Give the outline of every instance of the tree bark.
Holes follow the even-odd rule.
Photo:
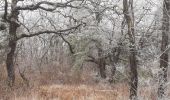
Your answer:
[[[105,80],[106,76],[106,71],[105,73],[106,67],[105,69],[106,65],[105,59],[102,55],[103,51],[101,47],[101,44],[98,48],[98,57],[99,57],[98,61],[98,65],[100,73],[101,78],[104,78]]]
[[[106,74],[105,69],[106,71],[106,67],[105,58],[104,60],[103,58],[99,60],[99,67],[101,78],[105,78],[104,79],[106,78]]]
[[[169,32],[169,25],[170,21],[169,23],[170,19],[169,21],[170,9],[170,0],[164,0],[163,3],[163,18],[162,22],[163,20],[162,25],[162,36],[161,51],[163,52],[161,56],[160,57],[160,65],[159,80],[158,94],[158,98],[161,99],[165,96],[165,91],[167,79],[167,75],[168,63],[168,51],[167,53],[168,44],[169,34],[168,36]]]
[[[130,63],[130,72],[131,70],[130,75],[131,79],[130,84],[130,99],[132,100],[136,100],[137,98],[138,81],[137,63],[136,60],[136,51],[135,40],[134,25],[134,19],[133,4],[133,0],[123,0],[123,4],[124,16],[125,17],[128,28],[128,33],[130,45],[129,47],[130,47],[129,61]]]
[[[130,99],[132,100],[136,100],[137,98],[138,83],[138,74],[137,69],[136,56],[136,52],[135,47],[131,47],[133,48],[130,48],[130,53],[129,57],[130,63],[130,69],[131,73],[130,74],[131,78],[130,87]]]
[[[18,13],[17,9],[16,11],[15,8],[17,4],[17,0],[12,0],[11,8],[11,12],[9,18],[9,41],[8,45],[10,49],[9,53],[7,55],[6,64],[7,68],[8,80],[8,84],[9,86],[13,86],[15,81],[15,75],[14,60],[14,54],[16,49],[17,41],[17,36],[16,32],[17,34],[17,29],[19,26],[17,22],[18,18],[19,11]]]
[[[13,59],[14,61],[14,55],[16,47],[16,42],[11,40],[10,42],[9,40],[9,46],[11,50],[10,51],[7,55],[6,64],[7,68],[8,80],[8,84],[9,86],[13,86],[15,81],[15,73],[14,64]]]

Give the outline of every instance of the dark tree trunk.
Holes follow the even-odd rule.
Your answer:
[[[7,55],[6,64],[7,68],[8,80],[8,84],[9,86],[13,86],[15,81],[15,75],[14,60],[14,54],[16,49],[17,41],[17,36],[16,31],[17,33],[17,29],[19,26],[19,24],[17,23],[19,11],[15,10],[15,8],[17,4],[18,0],[12,0],[11,9],[11,13],[8,20],[9,24],[9,41],[8,45],[10,49],[9,53]]]
[[[10,25],[9,31],[10,37],[9,44],[8,45],[10,49],[10,51],[7,55],[6,63],[8,76],[8,84],[9,86],[13,86],[15,79],[15,75],[14,60],[14,55],[16,48],[17,43],[16,39],[16,35],[17,25],[15,23],[11,22]]]
[[[120,48],[121,43],[120,43],[117,45],[119,46],[113,49],[112,50],[111,54],[109,56],[109,62],[110,62],[112,67],[111,68],[111,76],[109,80],[110,83],[114,82],[113,81],[113,76],[115,75],[116,71],[116,65],[119,61],[119,57],[121,52],[121,46]]]
[[[103,51],[101,47],[102,46],[98,47],[98,57],[99,57],[98,61],[98,65],[100,73],[101,78],[104,78],[105,80],[106,76],[106,71],[105,73],[106,67],[105,69],[106,65],[105,59],[102,55]]]
[[[168,63],[168,53],[167,51],[168,45],[169,29],[169,23],[170,19],[169,21],[170,9],[170,0],[164,0],[163,5],[163,15],[162,30],[162,37],[161,50],[163,53],[160,57],[160,69],[161,69],[159,73],[159,80],[158,95],[159,99],[163,98],[165,95],[165,91],[167,79],[167,75]]]
[[[112,51],[113,54],[112,59],[110,58],[111,63],[112,61],[112,66],[113,66],[111,70],[112,74],[112,76],[114,76],[116,71],[116,64],[118,63],[120,54],[121,52],[121,46],[120,48],[121,44],[122,43],[118,44],[118,48],[117,46],[113,52]]]
[[[133,4],[133,0],[123,0],[123,4],[124,16],[125,17],[128,28],[128,33],[130,45],[129,47],[130,47],[129,61],[130,63],[130,72],[131,70],[130,74],[131,78],[130,85],[130,99],[132,100],[136,100],[137,98],[138,82],[138,74],[137,69],[136,54],[135,40],[134,25],[134,19]]]
[[[15,81],[15,73],[14,64],[13,59],[14,61],[14,55],[16,47],[16,42],[11,40],[10,42],[9,40],[9,46],[11,50],[10,51],[7,55],[6,63],[8,76],[8,84],[9,86],[13,86],[13,85]]]
[[[129,59],[130,61],[130,69],[131,73],[130,74],[131,78],[130,87],[130,99],[132,100],[136,100],[137,99],[137,95],[138,83],[138,74],[137,69],[136,56],[136,52],[135,47],[132,47],[130,51]]]
[[[99,60],[99,67],[101,78],[104,78],[105,80],[106,76],[106,71],[105,73],[106,68],[104,67],[106,67],[105,58],[104,60],[103,58]]]
[[[93,57],[92,55],[88,55],[89,59],[88,59],[85,61],[96,63],[94,64],[98,64],[97,65],[99,72],[100,77],[105,79],[106,77],[106,70],[105,72],[106,68],[106,59],[103,55],[103,51],[101,43],[99,41],[92,39],[92,42],[94,42],[96,46],[97,50],[97,54],[98,58]]]

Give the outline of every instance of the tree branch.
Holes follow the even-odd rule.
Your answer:
[[[68,44],[70,52],[73,54],[74,54],[74,52],[71,44],[60,34],[59,35],[63,40],[65,42]]]
[[[45,1],[38,2],[37,4],[27,5],[22,7],[20,6],[16,7],[16,10],[34,10],[41,9],[47,11],[53,11],[57,8],[62,7],[63,8],[68,7],[75,8],[79,8],[75,6],[70,5],[72,4],[69,4],[74,1],[83,1],[81,0],[69,0],[71,1],[67,1],[66,3],[57,3]],[[52,8],[48,8],[41,6],[44,5],[52,6]]]
[[[50,30],[40,31],[36,33],[32,34],[27,35],[29,34],[23,34],[16,39],[16,41],[21,39],[24,38],[37,36],[43,34],[59,34],[59,35],[69,31],[75,30],[81,26],[83,24],[80,24],[78,25],[67,29],[55,31],[54,29],[54,31]]]
[[[98,59],[97,59],[94,57],[90,55],[88,55],[88,59],[87,59],[84,61],[91,62],[92,62],[98,65],[99,62]]]
[[[7,17],[8,15],[8,4],[7,0],[5,0],[4,10],[4,14],[3,17],[4,21],[11,22]]]

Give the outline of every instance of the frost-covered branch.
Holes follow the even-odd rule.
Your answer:
[[[46,1],[42,1],[37,3],[38,4],[33,4],[24,6],[20,6],[16,7],[16,10],[34,10],[41,9],[47,11],[52,11],[57,10],[55,9],[60,7],[61,8],[69,7],[74,8],[79,8],[70,4],[71,3],[75,1],[83,1],[81,0],[71,0],[69,1],[68,1],[64,3],[58,3]],[[43,7],[43,5],[50,6],[53,8],[46,7]]]
[[[66,29],[55,31],[57,30],[50,30],[40,31],[36,33],[32,34],[27,35],[29,34],[22,34],[19,38],[18,36],[17,40],[24,38],[37,36],[43,34],[62,34],[66,32],[67,32],[78,29],[82,24],[79,24],[79,25]]]

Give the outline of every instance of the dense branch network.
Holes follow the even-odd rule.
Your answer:
[[[54,30],[50,30],[40,31],[36,33],[32,34],[23,34],[16,39],[18,40],[24,38],[37,36],[43,34],[59,34],[57,35],[63,34],[67,32],[69,32],[77,29],[83,24],[79,24],[79,25],[66,29],[55,31],[57,30],[52,31]]]

